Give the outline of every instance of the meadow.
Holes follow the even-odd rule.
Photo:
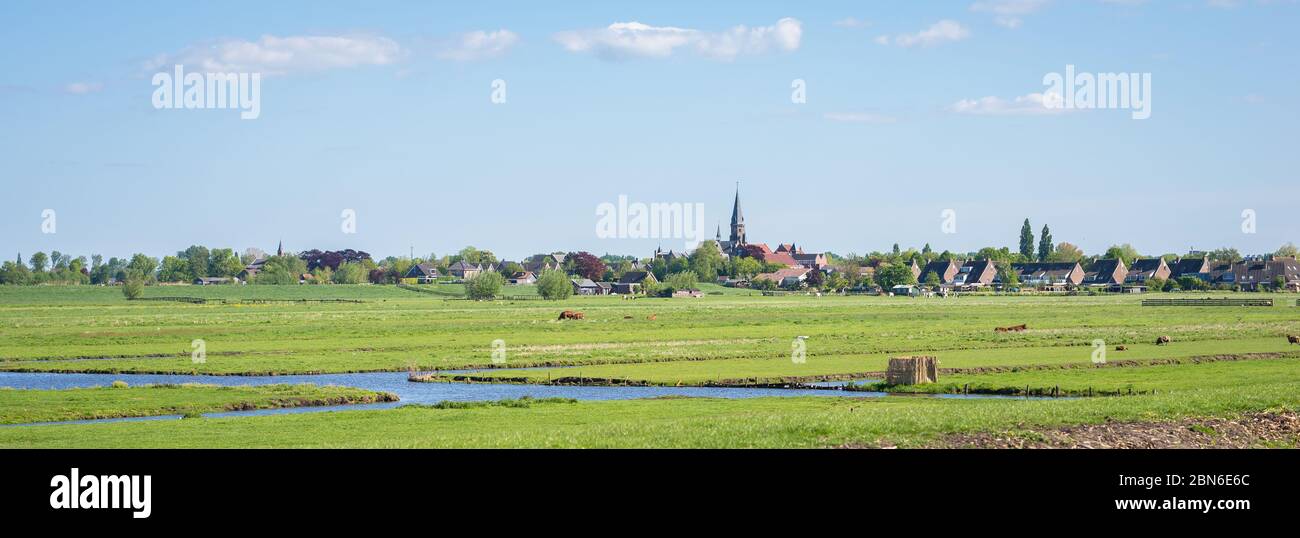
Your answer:
[[[1017,387],[1136,392],[1133,396],[1044,401],[982,401],[895,397],[867,400],[849,398],[677,399],[537,405],[525,408],[371,410],[291,416],[200,419],[179,425],[129,424],[9,428],[0,433],[0,446],[36,446],[64,441],[71,446],[426,446],[828,446],[893,443],[914,447],[947,432],[1031,424],[1054,425],[1117,416],[1171,418],[1292,407],[1300,404],[1299,347],[1288,344],[1285,335],[1300,334],[1295,295],[1278,294],[1275,307],[1141,307],[1142,296],[966,296],[943,298],[784,295],[762,296],[707,285],[705,298],[623,300],[616,297],[575,297],[559,302],[537,300],[530,287],[506,287],[517,299],[469,301],[444,284],[434,294],[386,286],[162,286],[145,288],[145,297],[200,297],[214,301],[204,304],[125,300],[118,289],[101,287],[0,287],[0,371],[37,372],[268,374],[404,371],[516,383],[547,383],[575,377],[664,385],[691,385],[864,378],[882,372],[891,356],[926,354],[940,358],[941,382],[925,391],[947,391],[971,385],[991,391]],[[1113,367],[1092,367],[1098,339]],[[557,321],[560,310],[582,310],[586,320]],[[998,334],[993,328],[1024,323],[1028,331]],[[797,336],[803,338],[804,360],[791,360]],[[207,356],[193,360],[194,341],[201,340]],[[493,362],[496,341],[504,344],[504,361]],[[453,373],[448,369],[536,368]],[[359,427],[376,428],[374,437],[349,433]],[[943,413],[942,421],[921,420],[926,413]],[[629,435],[626,430],[644,427],[656,433]],[[1170,345],[1153,345],[1158,336],[1170,336]],[[803,427],[825,421],[824,431]],[[343,298],[360,302],[311,302]]]

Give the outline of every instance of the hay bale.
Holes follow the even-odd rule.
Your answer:
[[[937,382],[937,358],[930,356],[922,356],[918,357],[908,357],[890,358],[886,375],[886,382],[891,385],[911,385]]]

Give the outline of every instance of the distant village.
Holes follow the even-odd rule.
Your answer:
[[[210,249],[196,245],[160,260],[139,253],[127,259],[35,253],[25,262],[21,254],[0,266],[0,284],[83,284],[114,285],[133,280],[152,285],[295,284],[388,284],[392,285],[471,284],[492,280],[482,287],[491,293],[503,286],[546,285],[550,295],[653,295],[699,297],[701,283],[776,293],[849,293],[917,296],[986,291],[1024,291],[1122,293],[1189,290],[1276,291],[1300,292],[1300,267],[1295,246],[1289,242],[1273,253],[1243,256],[1231,248],[1177,255],[1143,256],[1127,244],[1113,246],[1100,256],[1088,256],[1068,242],[1054,243],[1048,226],[1043,227],[1036,243],[1028,218],[1021,229],[1019,251],[990,247],[966,254],[909,249],[841,256],[828,252],[808,252],[794,242],[776,245],[748,241],[740,194],[736,192],[726,239],[719,225],[714,239],[703,241],[689,253],[657,249],[648,257],[591,254],[587,252],[557,252],[537,254],[521,261],[499,260],[492,252],[468,246],[455,255],[374,259],[366,252],[353,250],[286,252],[281,243],[273,254],[250,248],[239,256],[231,249]]]

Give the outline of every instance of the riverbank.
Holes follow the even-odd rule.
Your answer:
[[[398,397],[390,393],[335,386],[320,386],[309,384],[245,386],[225,386],[188,384],[131,386],[124,382],[118,382],[114,386],[52,390],[0,389],[0,424],[19,424],[174,415],[194,417],[205,413],[390,402],[396,402]]]

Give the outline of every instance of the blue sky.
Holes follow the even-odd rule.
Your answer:
[[[659,240],[597,238],[595,208],[624,194],[634,201],[703,203],[708,233],[728,219],[734,183],[740,180],[750,239],[842,253],[887,250],[894,243],[965,252],[989,245],[1014,247],[1023,218],[1092,254],[1124,241],[1149,254],[1233,246],[1248,254],[1300,239],[1296,100],[1300,99],[1300,4],[1291,0],[1002,0],[958,2],[735,2],[569,2],[557,7],[514,1],[432,5],[426,2],[6,2],[0,5],[0,113],[0,178],[4,190],[0,248],[11,251],[166,255],[192,244],[272,250],[279,239],[291,250],[357,248],[378,255],[451,253],[470,243],[510,259],[558,249],[649,255]],[[151,75],[177,63],[262,73],[260,118],[243,121],[235,110],[155,110]],[[1136,121],[1124,110],[1047,111],[1025,105],[1044,92],[1043,77],[1070,65],[1089,73],[1150,73],[1151,118]],[[355,209],[357,234],[341,233],[340,212]],[[42,210],[56,210],[56,234],[42,233]],[[956,234],[942,233],[943,210],[957,212]],[[1242,234],[1242,213],[1256,211],[1256,234]],[[493,80],[506,82],[506,103],[491,102]],[[806,103],[791,102],[793,80],[806,83]]]

